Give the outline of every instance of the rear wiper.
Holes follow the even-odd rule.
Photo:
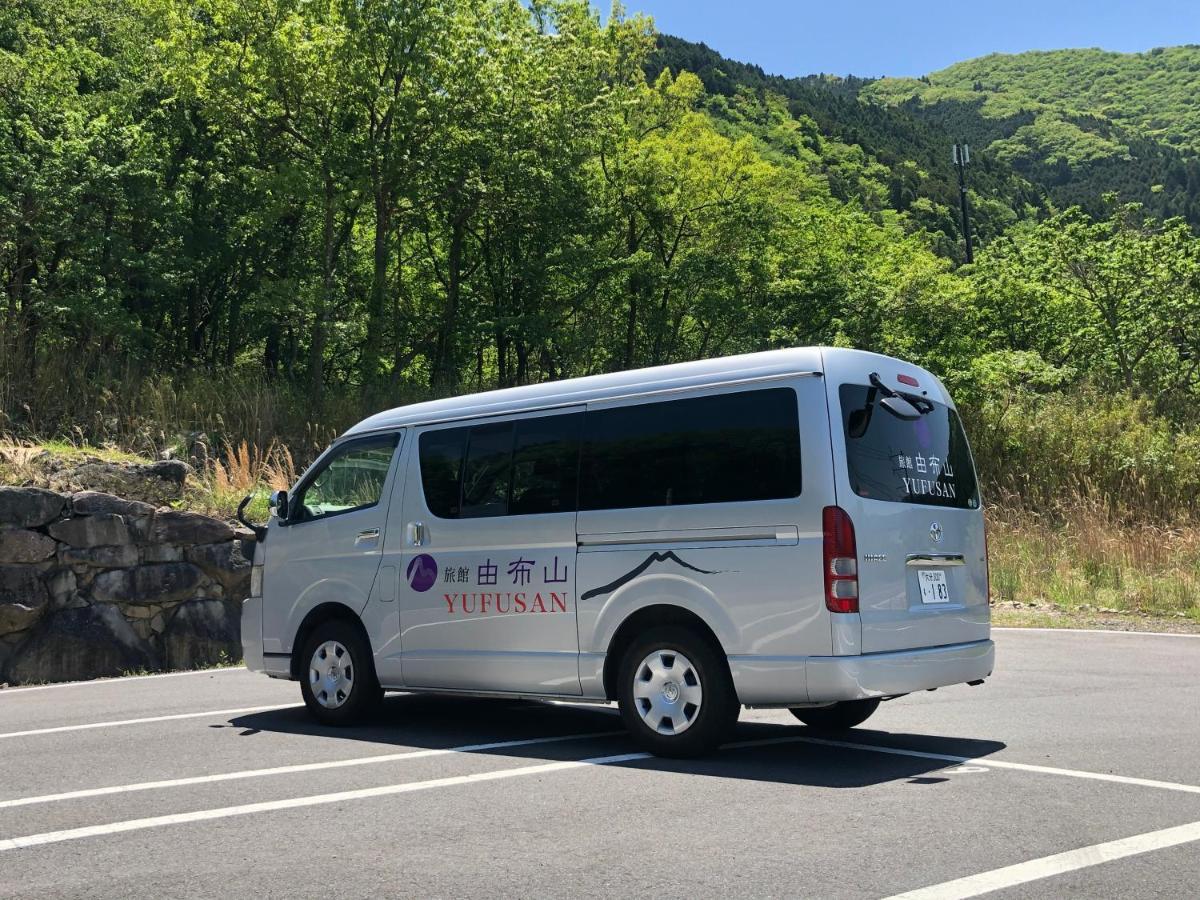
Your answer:
[[[870,373],[869,380],[872,386],[885,397],[879,404],[894,415],[903,420],[914,420],[934,409],[933,403],[926,398],[911,393],[896,391],[883,383],[878,373]]]
[[[893,415],[903,420],[913,421],[934,408],[932,403],[926,398],[896,391],[884,384],[877,373],[871,373],[869,377],[870,385],[863,407],[850,413],[847,431],[848,437],[855,439],[863,437],[868,429],[876,402],[877,396],[882,395],[884,399],[878,403]]]

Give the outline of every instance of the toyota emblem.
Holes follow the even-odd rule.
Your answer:
[[[933,522],[930,527],[929,531],[932,541],[936,543],[940,543],[943,536],[943,530],[938,522]]]

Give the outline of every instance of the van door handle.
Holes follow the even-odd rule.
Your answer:
[[[423,524],[419,522],[413,522],[408,524],[410,546],[419,547],[424,544],[425,534],[425,530]]]
[[[359,532],[355,540],[355,545],[371,542],[378,540],[381,531],[377,528],[373,528]]]

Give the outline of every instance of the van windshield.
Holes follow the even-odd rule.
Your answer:
[[[932,409],[912,420],[901,419],[880,405],[882,397],[877,389],[866,385],[845,384],[839,387],[850,484],[855,493],[866,498],[896,502],[974,509],[979,505],[976,475],[966,438],[958,414],[944,404],[931,402]]]

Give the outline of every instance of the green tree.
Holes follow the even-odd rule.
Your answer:
[[[1076,208],[1051,219],[1020,238],[998,244],[986,255],[976,277],[979,293],[992,304],[986,319],[990,327],[1005,333],[1012,349],[1034,349],[1053,364],[1067,364],[1131,393],[1151,397],[1174,394],[1194,385],[1200,305],[1200,258],[1197,242],[1181,219],[1162,223],[1146,217],[1138,204],[1115,207],[1107,220],[1095,221]]]

